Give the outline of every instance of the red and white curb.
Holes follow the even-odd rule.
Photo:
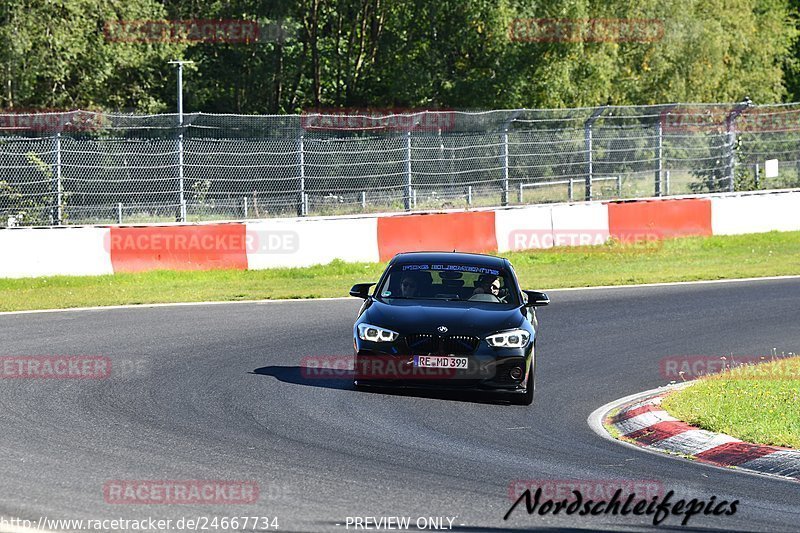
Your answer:
[[[724,434],[699,429],[669,415],[660,405],[664,396],[673,390],[690,385],[690,382],[661,388],[630,396],[605,405],[589,415],[589,424],[595,432],[606,438],[642,448],[648,451],[677,454],[695,461],[719,467],[733,467],[746,472],[772,476],[794,481],[800,481],[800,451],[782,447],[751,444]],[[620,435],[614,438],[608,428],[615,430]]]

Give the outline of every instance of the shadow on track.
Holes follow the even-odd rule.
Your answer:
[[[401,388],[371,387],[362,391],[357,391],[353,383],[354,371],[350,370],[338,371],[335,377],[324,377],[304,375],[304,368],[299,366],[283,366],[273,365],[258,368],[249,373],[257,375],[270,376],[282,382],[297,385],[349,391],[363,393],[371,393],[398,396],[409,396],[450,401],[506,405],[510,403],[507,399],[487,393],[477,392],[472,391],[468,392],[419,388]]]

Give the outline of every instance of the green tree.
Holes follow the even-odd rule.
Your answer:
[[[165,11],[156,0],[113,1],[97,0],[64,0],[43,2],[38,0],[5,0],[0,8],[0,83],[0,108],[12,109],[39,108],[78,108],[134,109],[141,111],[157,111],[165,109],[166,81],[170,70],[165,61],[180,55],[185,45],[165,42],[117,42],[106,33],[107,25],[119,21],[164,19]]]

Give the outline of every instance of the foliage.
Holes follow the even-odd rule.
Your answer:
[[[0,49],[0,108],[102,107],[106,109],[152,111],[175,108],[174,69],[165,62],[182,56],[197,63],[185,76],[186,110],[233,113],[284,113],[319,107],[482,108],[595,106],[609,101],[615,104],[644,104],[668,102],[737,101],[748,95],[758,104],[800,97],[800,68],[797,61],[797,0],[677,0],[665,3],[654,0],[550,0],[534,3],[517,0],[225,0],[140,0],[106,2],[102,0],[6,0],[0,7],[0,39],[8,44]],[[204,19],[257,21],[265,31],[257,42],[115,42],[104,31],[110,21]],[[552,39],[514,34],[514,23],[541,18],[580,21],[601,19],[643,22],[652,25],[647,38],[609,35],[598,38]]]
[[[157,0],[140,0],[108,2],[104,0],[4,0],[0,9],[0,57],[0,109],[49,109],[102,108],[116,110],[156,111],[165,109],[166,93],[173,100],[172,91],[166,92],[165,82],[169,71],[166,61],[180,55],[185,45],[173,43],[141,43],[119,42],[107,35],[107,24],[122,21],[164,19],[167,14]]]

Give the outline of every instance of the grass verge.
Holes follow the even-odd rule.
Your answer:
[[[753,235],[680,238],[655,243],[625,244],[611,242],[602,246],[563,248],[503,254],[511,260],[524,288],[536,289],[718,279],[800,274],[800,232],[773,232]],[[223,301],[346,296],[351,285],[357,282],[376,281],[386,265],[379,263],[346,263],[335,261],[330,264],[305,268],[285,268],[256,271],[203,271],[181,272],[162,271],[104,276],[0,279],[0,311],[134,304],[203,301]]]
[[[662,401],[662,406],[673,416],[690,424],[712,431],[727,434],[747,442],[769,445],[783,446],[800,449],[800,412],[797,408],[800,403],[800,356],[756,365],[746,365],[704,378],[697,384],[671,394]]]

